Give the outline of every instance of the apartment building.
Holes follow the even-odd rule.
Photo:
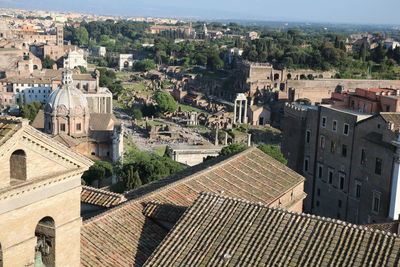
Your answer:
[[[295,104],[286,104],[282,128],[284,137],[282,150],[287,158],[289,167],[306,177],[305,192],[309,195],[304,202],[304,208],[306,212],[348,221],[353,223],[362,224],[388,221],[399,216],[400,209],[396,206],[400,205],[398,183],[398,172],[397,141],[399,137],[400,121],[400,112],[380,112],[387,109],[396,109],[398,97],[395,91],[374,89],[369,98],[364,93],[371,89],[360,90],[344,101],[334,100],[330,105],[310,106]],[[388,97],[393,103],[386,108]],[[361,103],[361,99],[370,104]]]

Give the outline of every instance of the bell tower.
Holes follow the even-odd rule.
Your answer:
[[[56,42],[58,46],[63,46],[64,44],[64,30],[62,25],[58,25],[57,27],[56,25]]]
[[[32,266],[71,267],[80,266],[80,230],[82,222],[80,215],[80,203],[81,185],[80,178],[83,172],[88,169],[92,162],[86,158],[49,138],[29,125],[28,121],[12,117],[6,117],[0,116],[0,255],[0,266],[4,267],[23,266]]]

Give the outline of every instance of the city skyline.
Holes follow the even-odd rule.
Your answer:
[[[377,6],[370,0],[363,1],[359,0],[346,1],[342,0],[337,1],[333,4],[326,1],[322,1],[306,0],[301,2],[292,0],[286,1],[285,5],[275,1],[270,1],[250,0],[243,7],[241,1],[235,0],[228,1],[222,0],[217,2],[208,0],[198,2],[178,0],[172,0],[167,3],[165,1],[157,0],[150,1],[138,0],[132,2],[125,0],[119,0],[117,5],[111,5],[108,1],[102,0],[95,1],[91,0],[83,2],[76,0],[72,0],[67,2],[44,0],[0,0],[0,6],[4,8],[29,9],[66,12],[74,12],[104,15],[124,16],[167,17],[202,19],[220,19],[243,20],[275,21],[290,22],[294,21],[309,22],[343,23],[366,24],[399,24],[396,18],[396,12],[400,7],[400,2],[393,0],[386,1],[385,5]]]

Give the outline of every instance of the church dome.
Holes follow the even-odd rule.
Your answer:
[[[45,110],[45,132],[55,135],[60,134],[66,134],[73,137],[78,137],[87,136],[89,132],[89,125],[90,115],[89,106],[84,94],[73,85],[72,74],[72,70],[65,70],[62,74],[62,84],[59,89],[50,94]]]
[[[88,103],[85,97],[81,91],[72,85],[72,72],[69,70],[67,70],[62,73],[62,83],[61,87],[50,94],[46,107],[46,111],[51,113],[55,112],[60,113],[83,113],[88,110]]]

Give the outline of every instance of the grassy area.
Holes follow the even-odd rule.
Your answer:
[[[158,146],[156,147],[155,147],[153,152],[158,155],[160,156],[164,156],[165,152],[167,148],[167,146]]]
[[[138,149],[131,139],[129,139],[125,137],[124,138],[123,140],[124,144],[124,151],[127,152],[134,151],[138,151]]]
[[[189,111],[194,111],[199,113],[203,113],[206,111],[202,111],[202,110],[195,107],[189,106],[190,105],[179,104],[178,107],[181,108],[182,111],[191,112]]]

